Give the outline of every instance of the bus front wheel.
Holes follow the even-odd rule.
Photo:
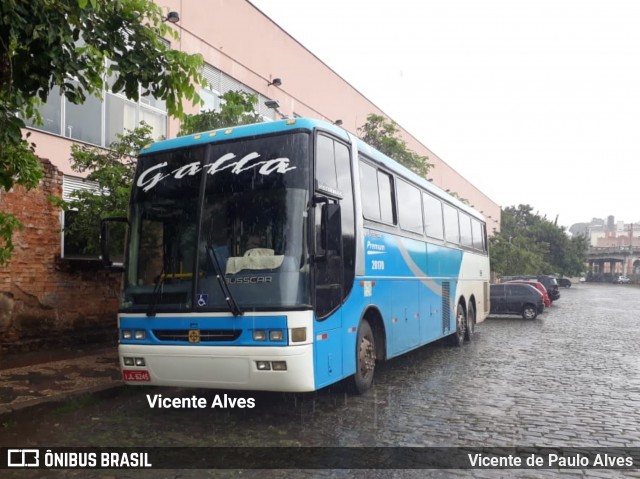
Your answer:
[[[357,394],[362,394],[370,388],[373,382],[375,368],[376,350],[374,334],[368,321],[362,320],[358,328],[355,355],[356,353],[356,372],[351,378],[350,390]]]

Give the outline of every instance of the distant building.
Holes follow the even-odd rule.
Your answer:
[[[590,246],[597,247],[628,246],[632,240],[633,245],[640,244],[640,223],[626,223],[623,221],[615,221],[615,217],[611,215],[605,220],[597,218],[593,218],[590,223],[576,223],[569,228],[569,232],[574,235],[584,235],[588,237]]]
[[[590,248],[587,254],[587,263],[588,279],[592,281],[600,281],[609,282],[618,275],[627,275],[635,282],[640,282],[640,222],[626,223],[622,221],[615,221],[614,216],[609,216],[606,221],[594,218],[590,223],[579,223],[571,226],[570,231],[574,234],[583,234],[589,238]]]

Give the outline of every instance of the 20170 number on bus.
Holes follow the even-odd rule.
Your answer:
[[[354,392],[362,393],[372,386],[376,363],[445,337],[458,346],[472,339],[475,325],[488,315],[489,264],[485,221],[480,214],[333,124],[307,119],[297,119],[251,125],[158,142],[140,152],[128,218],[110,218],[103,221],[103,260],[110,264],[109,252],[120,246],[109,232],[118,222],[127,223],[123,289],[119,317],[119,355],[124,381],[130,384],[298,392],[316,390],[346,378]]]

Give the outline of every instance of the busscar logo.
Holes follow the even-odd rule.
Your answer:
[[[39,449],[8,449],[7,454],[7,467],[39,467]]]

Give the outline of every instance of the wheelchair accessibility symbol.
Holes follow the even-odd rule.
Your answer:
[[[198,294],[197,297],[197,304],[199,307],[203,307],[208,305],[208,294]]]

